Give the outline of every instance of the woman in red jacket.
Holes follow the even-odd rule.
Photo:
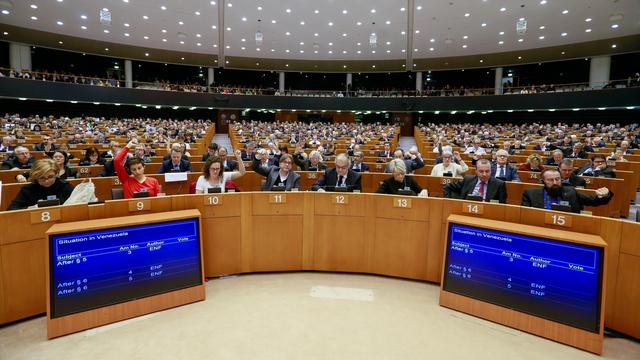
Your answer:
[[[125,169],[125,163],[129,150],[133,150],[138,144],[137,140],[134,139],[121,149],[114,159],[114,166],[118,177],[123,187],[124,198],[133,198],[133,193],[147,191],[151,197],[157,196],[160,191],[157,179],[150,177],[146,177],[144,173],[144,167],[145,165],[142,159],[135,157],[129,158],[127,165],[132,175],[128,175]]]

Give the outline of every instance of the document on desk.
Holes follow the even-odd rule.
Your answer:
[[[165,182],[174,182],[187,181],[188,177],[187,172],[169,172],[164,174],[165,176]]]

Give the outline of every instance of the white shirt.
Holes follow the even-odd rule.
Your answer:
[[[461,176],[465,172],[469,169],[467,165],[462,161],[460,165],[452,161],[447,168],[443,163],[438,164],[433,167],[431,172],[431,176],[443,176],[444,173],[449,172],[455,177]]]
[[[206,194],[208,188],[212,188],[219,187],[221,188],[221,192],[225,192],[225,182],[229,180],[231,180],[232,174],[232,172],[224,172],[223,175],[223,179],[221,183],[214,183],[210,182],[203,177],[205,176],[201,175],[198,179],[196,185],[196,189],[197,191],[201,191]]]

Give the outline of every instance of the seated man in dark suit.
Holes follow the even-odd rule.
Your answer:
[[[389,159],[394,157],[393,153],[390,149],[390,145],[389,143],[385,143],[384,146],[384,150],[378,152],[377,156],[382,158],[386,158]]]
[[[614,195],[605,187],[596,190],[596,196],[591,196],[579,193],[572,186],[563,186],[561,176],[559,171],[555,169],[545,169],[541,176],[544,183],[544,188],[529,188],[524,191],[522,199],[522,206],[534,207],[544,209],[551,209],[551,204],[560,204],[565,201],[571,207],[571,211],[575,213],[579,213],[585,205],[592,206],[597,206],[607,204]]]
[[[562,186],[584,187],[583,188],[587,186],[585,179],[581,177],[574,174],[573,163],[573,159],[563,159],[559,167],[559,171],[561,175],[562,181]]]
[[[575,171],[575,174],[579,176],[590,176],[597,177],[616,178],[615,171],[607,166],[604,154],[595,154],[592,158],[590,164],[586,164],[580,168]]]
[[[52,136],[48,135],[44,135],[42,143],[36,144],[34,146],[34,151],[40,151],[53,153],[58,147],[54,142],[55,141]]]
[[[218,155],[222,161],[225,171],[234,171],[238,170],[238,164],[236,160],[233,160],[227,159],[228,152],[226,148],[224,147],[219,147],[218,151]]]
[[[256,144],[252,142],[246,144],[245,149],[241,151],[241,156],[242,160],[247,161],[252,161],[253,159],[256,146]]]
[[[173,148],[172,147],[169,160],[163,161],[162,165],[159,170],[158,174],[174,172],[192,172],[192,167],[189,161],[182,159],[183,153]]]
[[[363,162],[364,158],[364,154],[360,151],[356,151],[353,156],[353,162],[351,166],[351,170],[358,172],[368,172],[369,170],[369,166]]]
[[[551,157],[547,158],[544,164],[544,165],[555,166],[559,166],[559,165],[562,160],[564,156],[563,150],[557,149],[552,152]]]
[[[290,154],[282,154],[279,162],[279,166],[271,165],[267,167],[261,166],[261,163],[268,163],[268,155],[265,149],[259,149],[264,151],[259,151],[257,155],[253,158],[252,169],[257,173],[266,177],[266,178],[262,186],[262,191],[270,191],[275,186],[284,186],[287,191],[294,189],[299,189],[300,181],[300,175],[292,171],[293,160]]]
[[[583,144],[579,142],[575,143],[571,149],[567,149],[564,153],[564,157],[567,158],[575,158],[586,159],[587,155],[586,151],[583,150]]]
[[[505,182],[496,178],[491,176],[491,164],[489,160],[485,159],[479,159],[476,164],[476,175],[468,175],[464,177],[462,181],[454,181],[448,184],[444,188],[444,193],[446,198],[452,198],[465,199],[470,195],[481,196],[484,201],[497,200],[501,203],[506,203],[507,194]]]
[[[521,181],[518,174],[516,169],[508,163],[508,159],[509,155],[507,151],[503,149],[501,149],[496,152],[496,162],[492,164],[491,169],[491,177],[496,177],[504,181],[515,181],[517,182]]]
[[[356,190],[361,190],[361,177],[359,173],[351,169],[350,166],[349,160],[346,154],[342,153],[337,155],[335,161],[335,168],[325,170],[325,172],[312,186],[312,191],[325,191],[325,187],[346,187],[349,191]]]
[[[209,157],[216,156],[218,155],[218,144],[214,143],[212,143],[208,146],[207,150],[208,151],[204,153],[202,157],[202,162],[206,162],[207,161]]]

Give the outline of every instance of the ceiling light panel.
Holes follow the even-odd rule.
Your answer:
[[[102,41],[113,42],[142,47],[141,54],[147,49],[156,48],[186,52],[217,54],[218,50],[211,45],[218,43],[218,10],[217,1],[201,0],[135,0],[83,1],[21,0],[14,1],[9,16],[0,14],[1,22],[10,25],[30,28],[36,30]],[[111,15],[111,23],[106,25],[99,23],[99,12],[106,7]],[[187,37],[181,40],[186,44],[180,45],[177,37],[178,32],[186,33]],[[4,8],[0,1],[0,11]],[[39,20],[31,20],[32,15]],[[201,38],[195,35],[201,33]],[[178,25],[181,20],[183,25]]]
[[[546,47],[627,36],[640,33],[640,25],[637,21],[637,1],[568,0],[556,1],[532,0],[523,9],[509,2],[473,1],[439,2],[415,0],[413,33],[407,33],[407,3],[379,0],[315,0],[312,6],[298,0],[229,0],[225,2],[225,23],[225,46],[219,46],[218,1],[200,0],[150,0],[68,1],[25,0],[13,2],[13,8],[0,8],[1,23],[65,35],[143,47],[150,50],[156,48],[185,52],[217,54],[221,47],[227,56],[286,58],[309,60],[405,60],[408,36],[412,36],[413,45],[409,52],[416,58],[460,56]],[[105,26],[99,22],[99,13],[105,6],[111,14],[111,25]],[[520,35],[516,34],[515,23],[521,17],[528,21],[527,33]],[[255,44],[255,34],[259,29],[263,35],[263,45]],[[369,45],[372,32],[376,34],[376,48]]]
[[[243,0],[233,0],[234,7],[225,9],[225,26],[231,27],[233,31],[225,33],[225,42],[233,47],[225,52],[225,56],[238,56],[262,58],[314,60],[403,60],[404,56],[400,51],[406,44],[406,36],[401,35],[399,29],[407,29],[407,11],[401,11],[397,3],[383,0],[346,0],[338,5],[334,0],[322,0],[314,1],[312,6],[298,0],[267,1]],[[242,43],[241,39],[246,39],[246,43],[254,42],[255,34],[259,30],[263,35],[263,51],[257,51],[255,46],[246,46],[245,50],[232,46]],[[376,47],[369,46],[372,32],[376,34]],[[359,55],[355,49],[361,50]],[[248,20],[242,22],[243,17]]]

